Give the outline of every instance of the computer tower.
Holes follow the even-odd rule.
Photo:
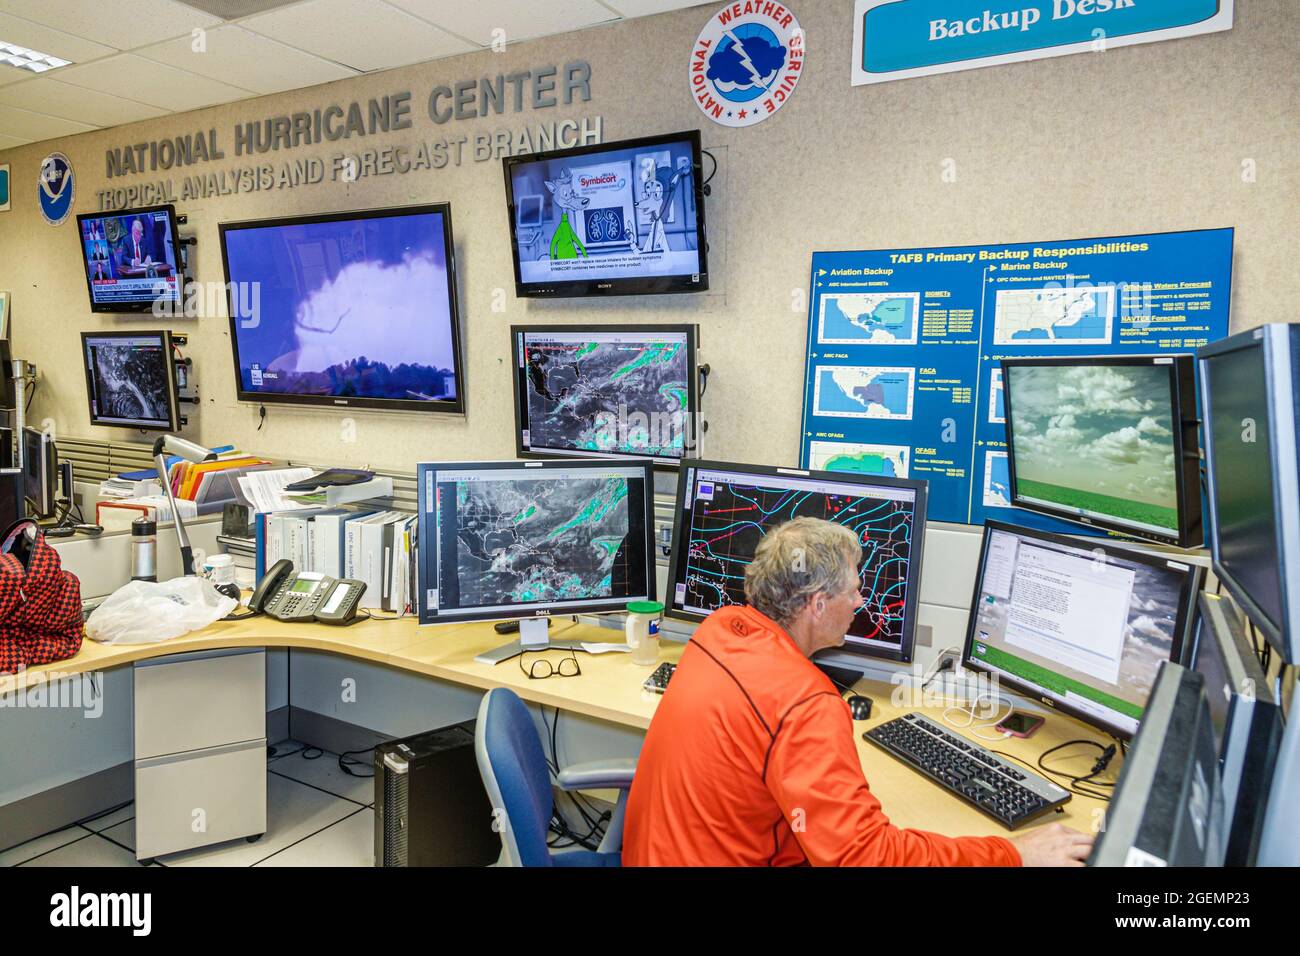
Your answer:
[[[497,861],[501,851],[500,837],[493,829],[493,811],[481,781],[474,750],[474,724],[473,720],[376,746],[374,758],[375,808],[374,852],[376,866],[485,866]]]

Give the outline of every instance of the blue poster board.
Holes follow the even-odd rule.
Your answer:
[[[1187,353],[1228,333],[1233,233],[1231,228],[1091,239],[996,245],[813,253],[800,466],[929,480],[929,520],[978,524],[991,517],[1033,527],[1079,533],[1080,527],[1010,507],[1000,361],[1002,357]]]

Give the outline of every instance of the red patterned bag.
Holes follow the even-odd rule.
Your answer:
[[[13,673],[23,668],[68,659],[80,651],[84,630],[79,581],[72,573],[62,570],[59,555],[47,542],[34,521],[26,518],[11,525],[0,544],[0,673]]]

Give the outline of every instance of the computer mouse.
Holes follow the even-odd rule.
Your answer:
[[[868,697],[855,694],[847,698],[847,702],[850,708],[852,718],[856,721],[861,721],[869,719],[872,711],[873,701]]]

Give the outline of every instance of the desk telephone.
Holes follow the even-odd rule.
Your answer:
[[[280,621],[315,621],[328,624],[345,625],[355,622],[359,602],[366,588],[365,582],[351,579],[338,579],[316,572],[294,572],[293,562],[283,558],[269,568],[247,603],[252,612],[262,612]]]

